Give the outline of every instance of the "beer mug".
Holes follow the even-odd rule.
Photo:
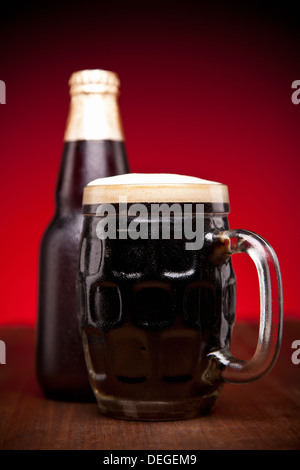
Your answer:
[[[163,174],[128,174],[93,181],[85,187],[83,198],[84,219],[81,238],[78,283],[78,313],[89,379],[101,412],[111,417],[141,420],[172,420],[192,418],[208,413],[215,403],[225,382],[249,382],[260,378],[270,370],[276,361],[280,349],[282,326],[282,293],[280,269],[276,255],[270,245],[255,233],[244,230],[230,230],[228,222],[229,202],[227,185],[181,175]],[[234,253],[247,253],[253,260],[258,272],[260,295],[260,324],[257,346],[253,357],[247,362],[230,354],[230,342],[235,319],[236,283],[231,257]]]

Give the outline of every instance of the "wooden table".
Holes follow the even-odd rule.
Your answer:
[[[95,403],[69,403],[53,401],[45,398],[39,388],[34,371],[34,329],[27,327],[0,327],[0,339],[6,343],[7,356],[5,365],[0,365],[0,449],[16,450],[51,449],[140,450],[156,450],[273,449],[300,449],[300,365],[293,364],[291,357],[293,351],[291,347],[293,340],[300,340],[300,320],[285,320],[283,342],[280,356],[274,369],[260,381],[245,385],[225,385],[216,406],[209,416],[184,421],[162,422],[139,422],[110,419],[101,415]],[[242,323],[235,326],[232,353],[238,352],[245,359],[252,353],[256,340],[256,326]]]

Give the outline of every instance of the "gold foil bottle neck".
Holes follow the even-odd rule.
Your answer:
[[[85,140],[103,140],[124,141],[124,135],[119,108],[118,101],[120,82],[118,75],[114,72],[98,69],[93,70],[84,70],[76,72],[72,74],[69,81],[71,100],[64,139],[65,142]]]
[[[118,75],[114,72],[98,69],[93,70],[85,70],[74,72],[71,76],[69,81],[70,91],[71,96],[76,94],[83,93],[110,93],[117,94],[119,93],[120,81]]]

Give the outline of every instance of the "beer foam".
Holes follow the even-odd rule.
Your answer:
[[[100,178],[92,181],[87,186],[126,184],[142,185],[149,184],[214,184],[221,184],[216,182],[203,179],[196,177],[176,174],[162,173],[154,174],[150,174],[128,173],[104,178]]]
[[[227,203],[229,202],[227,186],[221,183],[207,180],[196,177],[184,175],[167,173],[128,173],[109,177],[96,179],[90,182],[84,189],[83,204],[118,203],[121,198],[126,198],[128,202],[190,202]]]

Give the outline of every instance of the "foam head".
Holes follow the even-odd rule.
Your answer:
[[[227,186],[223,184],[194,177],[175,174],[155,173],[149,174],[131,173],[129,174],[119,175],[110,177],[97,179],[91,182],[84,188],[83,201],[83,205],[90,205],[106,203],[119,203],[121,198],[126,198],[128,203],[141,202],[147,203],[178,202],[218,203],[225,204],[229,204],[228,190]]]

